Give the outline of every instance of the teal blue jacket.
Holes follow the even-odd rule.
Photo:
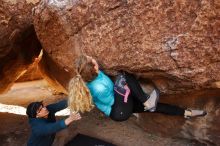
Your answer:
[[[101,71],[99,71],[98,76],[92,81],[87,83],[87,86],[89,89],[93,99],[93,101],[97,108],[103,112],[106,116],[109,116],[111,112],[111,106],[113,105],[114,101],[114,94],[113,87],[114,85],[110,78]]]

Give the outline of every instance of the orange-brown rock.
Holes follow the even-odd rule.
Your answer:
[[[68,82],[71,77],[69,73],[61,67],[60,67],[58,63],[54,61],[53,60],[47,53],[48,52],[44,52],[41,61],[39,62],[39,66],[41,73],[41,74],[44,78],[52,87],[56,89],[57,92],[65,93],[68,94],[66,87],[68,86]]]
[[[46,55],[43,61],[43,65],[49,67],[44,72],[50,77],[66,89],[69,80],[75,73],[73,62],[79,54],[85,53],[94,57],[108,74],[112,75],[121,70],[125,70],[139,76],[143,79],[152,79],[163,93],[179,93],[190,90],[219,87],[220,75],[220,2],[216,0],[189,1],[185,0],[168,1],[156,0],[152,1],[140,0],[114,0],[110,1],[94,0],[80,0],[76,1],[64,0],[59,1],[55,0],[42,1],[34,10],[34,23],[38,37],[44,49]],[[216,136],[220,135],[219,130],[216,126],[219,122],[219,111],[218,113],[219,98],[198,98],[188,99],[175,96],[166,102],[171,103],[176,103],[181,106],[186,107],[205,108],[209,106],[209,101],[217,105],[211,107],[207,118],[200,118],[196,120],[185,120],[181,117],[160,116],[152,115],[152,117],[144,114],[145,119],[139,121],[145,122],[149,119],[150,124],[145,126],[153,131],[154,127],[159,132],[174,136],[180,133],[182,137],[196,139],[202,142],[212,144],[220,144]],[[200,134],[199,129],[203,129]],[[171,130],[167,130],[170,126]],[[209,122],[210,118],[212,122]]]
[[[30,81],[42,79],[42,76],[40,71],[38,65],[34,65],[36,66],[30,67],[29,68],[16,82],[19,82]]]
[[[174,116],[164,115],[157,113],[152,113],[140,114],[140,118],[138,120],[139,123],[147,132],[156,134],[161,136],[170,137],[174,137],[185,138],[199,141],[201,144],[199,145],[208,145],[212,146],[220,144],[220,138],[219,140],[220,131],[219,124],[220,120],[219,115],[220,117],[220,111],[219,107],[220,103],[220,90],[212,89],[207,90],[194,91],[190,93],[172,95],[166,96],[162,96],[160,100],[161,103],[167,103],[179,106],[183,108],[202,109],[206,110],[208,114],[204,117],[193,118],[189,119],[185,119],[180,116]]]
[[[31,63],[33,63],[35,57],[37,57],[40,51],[41,47],[36,35],[34,28],[32,24],[32,8],[37,4],[38,0],[1,0],[0,3],[0,93],[7,91],[16,80],[24,73]]]
[[[112,74],[119,70],[125,70],[145,78],[150,78],[156,83],[161,90],[167,93],[171,93],[185,90],[212,87],[216,82],[220,81],[220,76],[219,72],[220,68],[220,13],[219,9],[220,5],[219,1],[211,1],[207,0],[199,1],[189,1],[185,0],[171,1],[163,1],[159,0],[151,1],[140,0],[132,1],[121,0],[105,1],[98,0],[92,1],[88,0],[82,1],[73,1],[65,0],[59,1],[53,0],[49,0],[38,5],[34,12],[35,17],[34,24],[36,28],[37,34],[45,50],[54,62],[55,62],[63,69],[67,71],[71,74],[74,70],[73,62],[80,50],[89,55],[95,57],[107,73]]]

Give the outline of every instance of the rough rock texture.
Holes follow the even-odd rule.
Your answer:
[[[41,61],[39,63],[39,67],[42,75],[48,82],[51,86],[55,88],[57,92],[65,93],[68,94],[66,89],[63,87],[67,87],[68,86],[68,82],[71,77],[70,74],[60,67],[57,62],[53,61],[51,57],[51,56],[48,55],[47,52],[44,52]]]
[[[194,0],[190,1],[186,0],[155,0],[151,1],[141,0],[79,0],[75,1],[67,0],[47,0],[40,3],[34,10],[34,23],[37,34],[44,49],[44,56],[41,65],[46,75],[60,87],[66,88],[68,84],[69,78],[75,75],[73,62],[80,53],[85,53],[94,57],[108,74],[114,75],[118,70],[125,70],[139,76],[143,79],[151,79],[159,88],[163,93],[174,93],[210,87],[219,87],[220,75],[220,0]],[[147,129],[168,135],[177,136],[198,140],[204,143],[220,145],[218,137],[220,135],[218,126],[219,122],[219,93],[217,97],[209,98],[205,96],[204,98],[188,98],[175,96],[166,101],[185,107],[204,108],[210,112],[206,118],[200,118],[196,120],[185,120],[181,117],[159,116],[147,114],[141,115],[140,122]]]
[[[15,82],[19,82],[30,81],[42,79],[42,76],[40,71],[38,65],[34,65],[33,67],[29,67],[28,70]]]
[[[220,131],[219,124],[220,120],[219,115],[220,117],[220,107],[219,109],[220,101],[220,90],[208,89],[210,90],[205,90],[195,91],[190,93],[184,94],[179,94],[170,96],[163,96],[159,101],[163,103],[167,103],[180,106],[184,108],[190,107],[193,109],[200,109],[202,108],[206,110],[208,114],[204,117],[194,118],[186,120],[180,116],[162,116],[162,114],[154,113],[140,114],[139,123],[147,132],[156,134],[161,136],[170,137],[177,137],[198,140],[201,144],[208,145],[220,145],[220,138],[219,140]]]
[[[158,0],[151,1],[139,0],[115,0],[111,1],[95,0],[81,0],[76,1],[64,0],[59,1],[53,0],[49,0],[46,2],[42,2],[35,10],[35,20],[34,22],[38,36],[45,50],[54,62],[55,62],[63,69],[70,72],[74,72],[74,67],[73,62],[80,50],[96,58],[103,67],[106,72],[113,74],[119,70],[125,70],[145,78],[150,78],[156,83],[161,90],[167,93],[182,91],[190,89],[212,87],[217,84],[214,83],[220,80],[220,18],[220,1],[216,0],[211,1],[209,0],[194,1],[180,0],[172,1],[168,0],[164,1]]]
[[[41,46],[36,36],[34,28],[32,24],[32,8],[37,4],[37,0],[0,0],[0,93],[7,91],[11,86],[20,76],[22,74],[28,69],[29,65],[33,62],[35,57],[40,53]]]

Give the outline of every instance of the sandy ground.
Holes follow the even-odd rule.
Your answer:
[[[137,117],[133,116],[128,120],[124,122],[115,122],[105,116],[97,110],[95,108],[92,112],[83,114],[81,120],[74,123],[66,129],[57,134],[54,145],[62,145],[78,133],[80,133],[99,138],[113,143],[120,146],[185,146],[191,146],[198,145],[194,142],[182,139],[178,139],[166,138],[160,137],[151,133],[148,133],[139,127],[136,121]],[[27,104],[33,101],[38,101],[43,100],[47,103],[51,103],[64,98],[60,95],[54,95],[52,90],[50,89],[45,81],[41,80],[42,81],[35,81],[24,83],[18,83],[14,85],[10,91],[6,94],[0,94],[0,103],[5,105],[17,105],[25,107],[27,106]],[[30,129],[27,118],[25,115],[24,111],[21,110],[12,106],[6,106],[11,111],[16,111],[17,114],[2,112],[0,112],[0,145],[5,146],[21,146],[26,145],[27,140],[30,133]],[[6,107],[0,106],[0,110]],[[65,118],[65,115],[57,118]]]

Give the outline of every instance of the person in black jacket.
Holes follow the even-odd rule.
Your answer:
[[[31,134],[28,141],[27,146],[51,146],[55,138],[55,133],[65,128],[69,125],[74,121],[81,119],[81,117],[79,113],[71,114],[68,118],[56,121],[55,114],[57,112],[67,107],[67,100],[63,100],[57,103],[48,105],[49,106],[44,106],[42,102],[33,102],[28,105],[26,113],[27,113],[29,119],[29,123],[31,127]]]

